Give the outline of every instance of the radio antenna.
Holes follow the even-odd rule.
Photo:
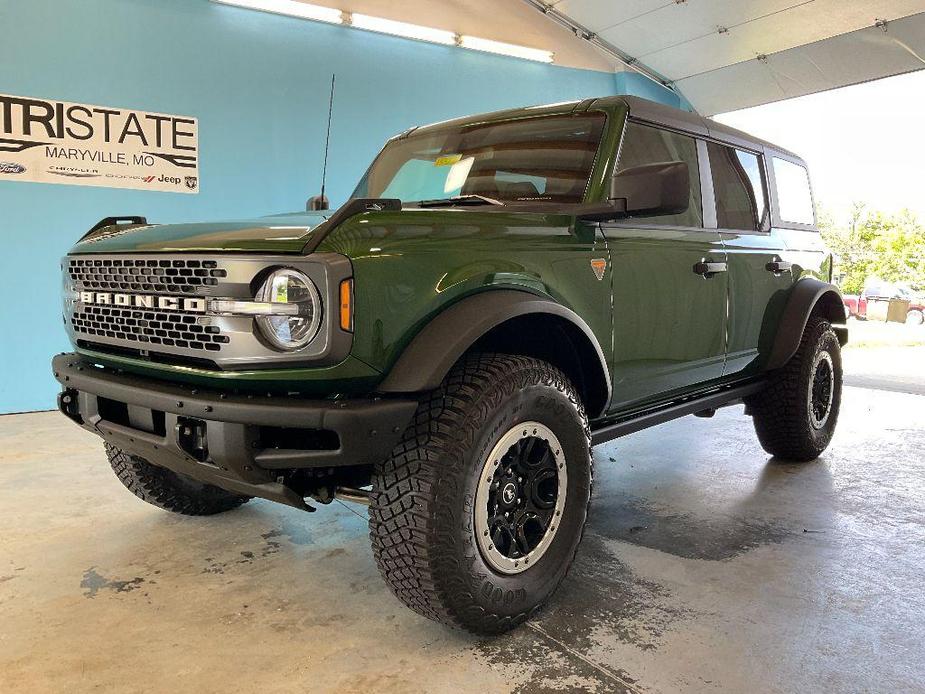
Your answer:
[[[332,74],[331,86],[329,100],[329,108],[324,155],[321,190],[321,201],[327,209],[327,199],[325,196],[326,172],[330,139],[331,124],[332,120],[334,92],[335,92],[335,83],[336,75]]]

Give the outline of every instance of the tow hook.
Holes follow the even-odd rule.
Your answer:
[[[179,418],[176,426],[177,442],[181,449],[200,462],[208,462],[209,456],[206,429],[206,423],[201,420],[186,418]]]
[[[78,392],[73,389],[67,389],[58,394],[58,408],[67,417],[79,424],[83,424],[83,420],[79,413]]]

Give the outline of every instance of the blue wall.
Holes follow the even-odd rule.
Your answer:
[[[671,91],[655,82],[651,79],[637,72],[625,71],[614,74],[615,86],[615,93],[633,95],[660,102],[674,107],[692,111],[692,107],[683,95]]]
[[[0,181],[0,288],[6,300],[0,314],[0,413],[53,408],[57,388],[48,371],[51,354],[68,348],[61,324],[58,261],[72,242],[100,218],[114,214],[141,214],[158,223],[255,216],[303,208],[306,197],[318,191],[330,74],[336,72],[338,86],[327,189],[334,205],[342,202],[385,139],[409,126],[492,109],[612,94],[618,85],[613,74],[562,68],[217,5],[204,0],[0,0],[0,92],[14,94],[196,116],[199,120],[201,193],[190,195]]]

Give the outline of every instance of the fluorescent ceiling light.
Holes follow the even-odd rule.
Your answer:
[[[453,45],[457,42],[455,33],[408,23],[356,13],[352,13],[351,22],[352,27],[408,38],[449,45]]]
[[[453,32],[419,25],[326,7],[293,0],[211,0],[215,2],[255,10],[336,24],[348,24],[355,28],[445,45],[456,45],[464,48],[547,63],[553,63],[554,54],[550,51],[465,35],[459,35]]]
[[[212,0],[219,3],[306,19],[337,24],[343,23],[343,14],[341,10],[300,2],[296,0]]]
[[[554,54],[549,51],[527,47],[470,36],[462,35],[460,39],[459,45],[465,48],[521,58],[536,61],[548,63],[553,62]]]

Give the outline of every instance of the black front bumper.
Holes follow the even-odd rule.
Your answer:
[[[309,400],[300,397],[244,394],[176,385],[96,365],[77,354],[61,354],[53,358],[53,374],[63,387],[58,406],[65,415],[111,444],[153,463],[237,493],[266,498],[306,509],[303,498],[284,483],[284,471],[303,468],[323,468],[373,464],[388,457],[415,413],[417,401],[410,399]]]

